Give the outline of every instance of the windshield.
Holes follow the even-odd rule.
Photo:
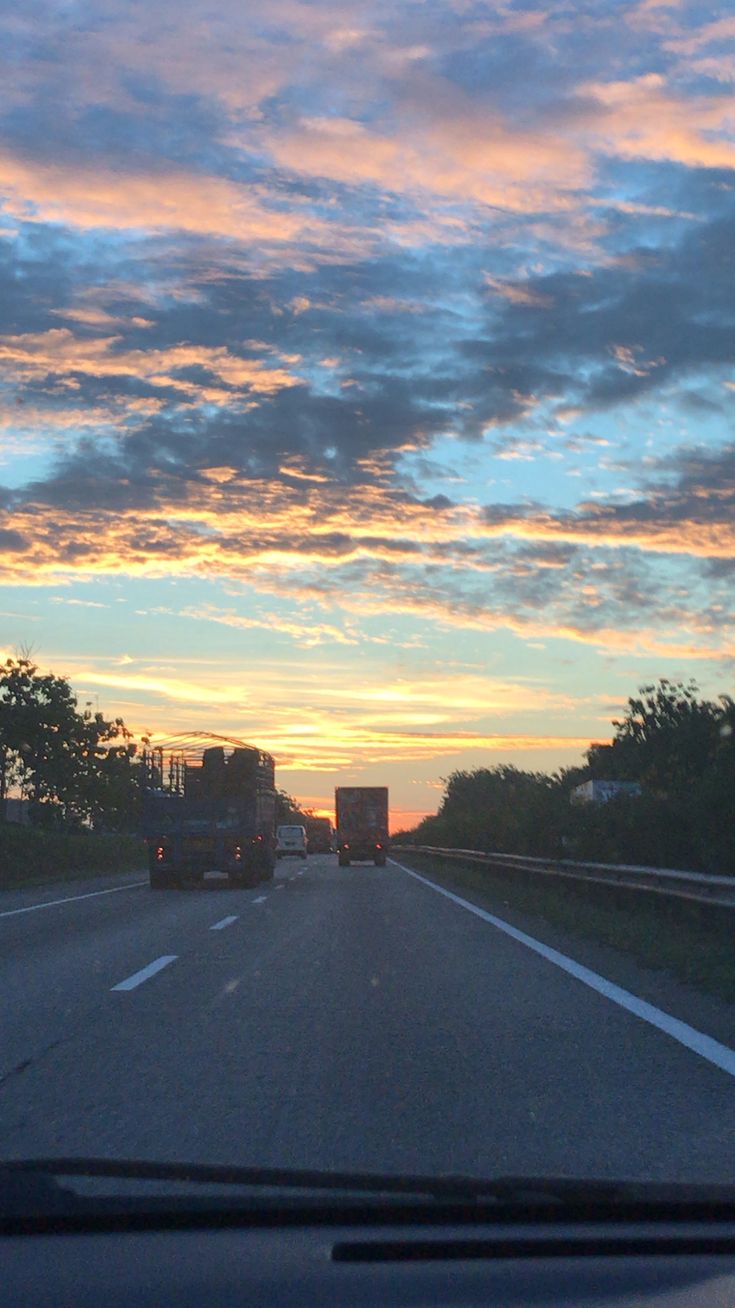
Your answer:
[[[735,1181],[735,745],[733,567],[735,360],[735,26],[726,6],[689,1],[279,0],[40,3],[0,7],[0,857],[0,1160],[57,1157],[408,1176],[543,1177],[698,1183]]]

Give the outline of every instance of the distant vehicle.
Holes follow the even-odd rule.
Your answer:
[[[372,860],[376,866],[385,866],[388,843],[388,787],[337,787],[335,793],[335,806],[338,835],[337,845],[339,866],[349,866],[353,861]]]
[[[309,853],[330,853],[333,848],[333,831],[332,824],[329,818],[309,817],[306,823],[307,844]]]
[[[227,875],[232,886],[252,886],[273,876],[275,864],[275,800],[274,761],[271,755],[238,741],[196,733],[190,737],[145,750],[142,756],[144,832],[148,848],[151,889],[163,889],[203,880],[212,871]],[[225,743],[206,745],[215,738]]]
[[[307,858],[307,841],[306,828],[302,825],[282,825],[277,828],[276,839],[276,857],[294,856],[303,858]]]

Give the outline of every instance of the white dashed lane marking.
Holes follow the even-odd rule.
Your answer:
[[[238,920],[238,915],[228,915],[213,925],[208,929],[213,930],[221,930]]]
[[[155,960],[148,965],[111,988],[114,991],[131,991],[160,971],[179,956],[173,955],[164,955]]]

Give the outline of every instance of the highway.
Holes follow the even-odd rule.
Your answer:
[[[735,1054],[714,1042],[687,1048],[685,1028],[668,1032],[578,976],[400,866],[339,868],[332,855],[279,863],[274,882],[246,891],[207,885],[202,890],[150,892],[143,876],[109,878],[0,894],[0,1156],[80,1155],[279,1166],[485,1174],[531,1173],[701,1180],[729,1179],[735,1126]]]

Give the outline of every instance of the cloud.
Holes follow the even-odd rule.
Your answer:
[[[597,148],[620,158],[670,161],[691,167],[712,168],[732,168],[735,164],[735,146],[732,142],[733,104],[730,98],[722,95],[678,94],[668,87],[665,77],[658,73],[646,73],[640,77],[623,81],[593,82],[580,86],[580,93],[599,105],[601,111],[591,131]]]
[[[422,87],[419,113],[411,106],[395,133],[376,130],[350,118],[302,118],[298,123],[267,135],[264,142],[276,163],[295,172],[351,184],[366,184],[403,192],[425,192],[444,199],[454,199],[525,212],[570,207],[565,194],[589,181],[589,169],[583,153],[570,142],[561,142],[541,131],[519,131],[497,114],[483,113],[455,90],[448,105],[449,87],[439,84]]]
[[[490,506],[483,511],[489,534],[508,533],[531,540],[551,540],[582,544],[598,548],[612,546],[643,549],[648,552],[706,558],[731,558],[735,552],[735,445],[730,445],[718,450],[685,450],[659,464],[660,469],[669,473],[671,480],[652,481],[645,491],[628,503],[584,503],[573,513],[556,513],[542,509],[509,509],[504,506]]]
[[[120,336],[97,337],[77,336],[69,328],[53,328],[45,332],[12,336],[0,336],[0,372],[16,381],[45,380],[51,376],[75,378],[79,375],[105,379],[120,378],[145,382],[154,388],[173,389],[214,403],[231,399],[230,389],[270,395],[283,387],[297,385],[299,379],[286,369],[264,365],[260,361],[232,355],[226,348],[199,346],[183,343],[167,349],[123,349]],[[186,374],[195,368],[216,378],[220,386],[207,385],[187,379]]]
[[[62,223],[77,228],[160,232],[168,230],[232,238],[244,242],[255,240],[268,244],[325,238],[325,225],[317,220],[265,204],[254,189],[215,175],[204,176],[166,168],[157,173],[133,173],[107,169],[98,161],[88,165],[19,158],[7,153],[0,153],[0,186],[7,212],[22,221]]]

